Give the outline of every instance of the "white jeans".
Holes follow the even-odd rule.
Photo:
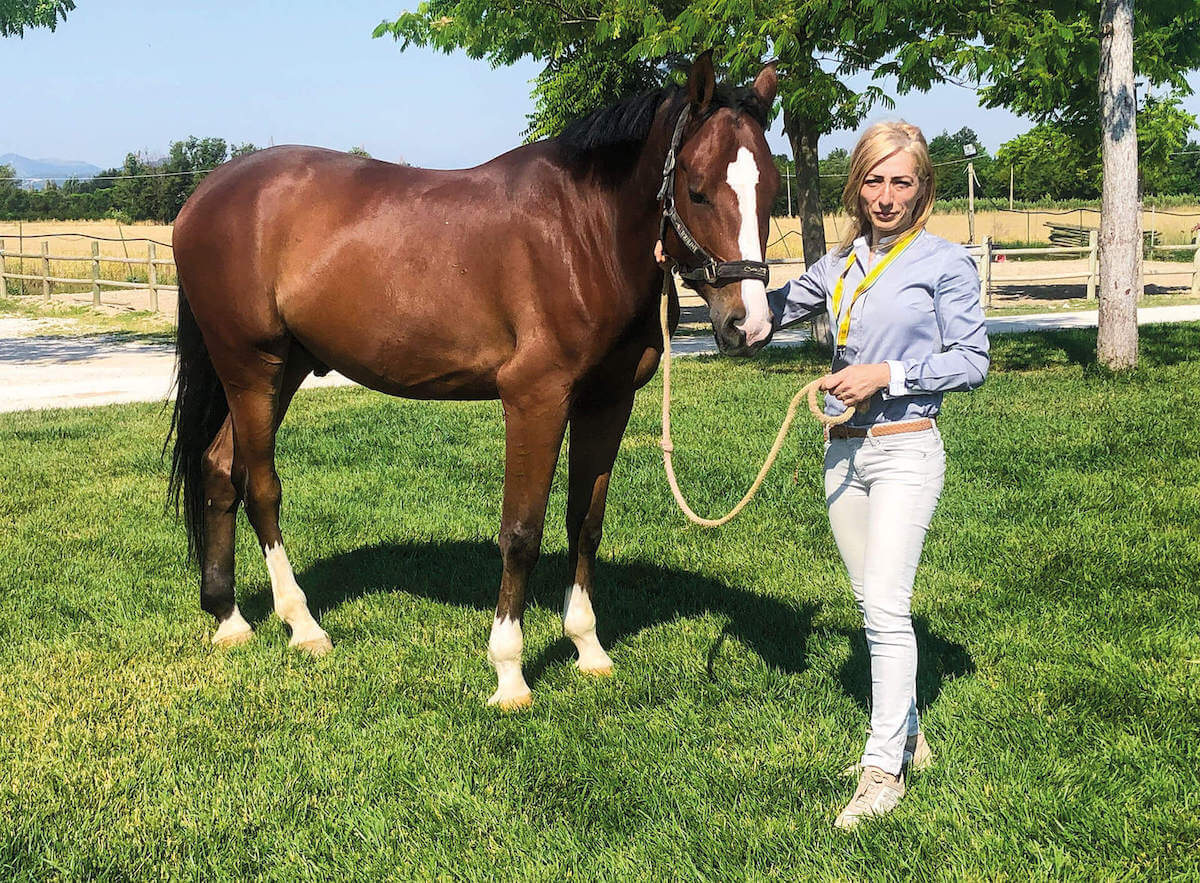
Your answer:
[[[945,456],[941,437],[936,427],[924,431],[884,436],[833,440],[825,445],[825,491],[831,527],[862,614],[871,661],[872,700],[870,732],[861,762],[894,774],[901,772],[905,739],[918,731],[915,687],[918,651],[910,613],[913,582],[926,534],[944,482]]]

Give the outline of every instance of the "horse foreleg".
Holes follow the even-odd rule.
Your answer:
[[[607,492],[612,468],[632,407],[633,397],[631,392],[626,398],[602,405],[577,405],[570,416],[569,483],[566,524],[569,547],[569,567],[575,581],[566,591],[563,612],[563,631],[574,643],[578,653],[577,667],[585,673],[602,676],[612,674],[612,661],[596,636],[596,618],[593,610],[595,558],[601,539]]]
[[[524,396],[518,399],[504,398],[506,422],[506,460],[504,494],[499,542],[503,566],[499,598],[488,646],[488,658],[497,673],[498,687],[487,703],[509,710],[529,705],[533,700],[520,668],[523,644],[522,623],[528,577],[539,556],[549,490],[564,432],[566,419],[565,394],[549,394],[536,397]]]

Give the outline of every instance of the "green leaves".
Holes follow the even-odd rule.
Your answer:
[[[55,30],[60,19],[65,20],[67,12],[75,9],[74,0],[0,0],[0,36],[23,36],[25,28],[44,27]]]

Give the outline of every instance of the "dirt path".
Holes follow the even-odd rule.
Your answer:
[[[0,318],[0,412],[63,407],[79,407],[116,403],[166,401],[171,393],[174,365],[173,344],[148,342],[110,334],[67,336],[39,333],[51,325],[61,327],[60,319]],[[1096,311],[1046,313],[988,319],[990,334],[1096,326]],[[712,354],[716,350],[708,326],[707,310],[698,297],[684,297],[681,326],[692,332],[673,339],[673,351],[680,355]],[[1143,308],[1139,312],[1139,324],[1200,321],[1200,305]],[[309,377],[301,389],[354,385],[346,378],[333,371],[324,378]],[[794,328],[777,333],[773,346],[797,345],[810,337],[806,329]]]

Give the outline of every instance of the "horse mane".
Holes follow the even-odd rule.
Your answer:
[[[670,85],[616,102],[569,124],[555,140],[571,163],[580,166],[612,166],[623,167],[632,164],[649,136],[656,113],[663,102],[675,102],[685,92],[681,86]],[[740,114],[747,113],[766,130],[769,110],[750,87],[732,87],[719,84],[702,119],[706,119],[721,108],[727,107]]]

